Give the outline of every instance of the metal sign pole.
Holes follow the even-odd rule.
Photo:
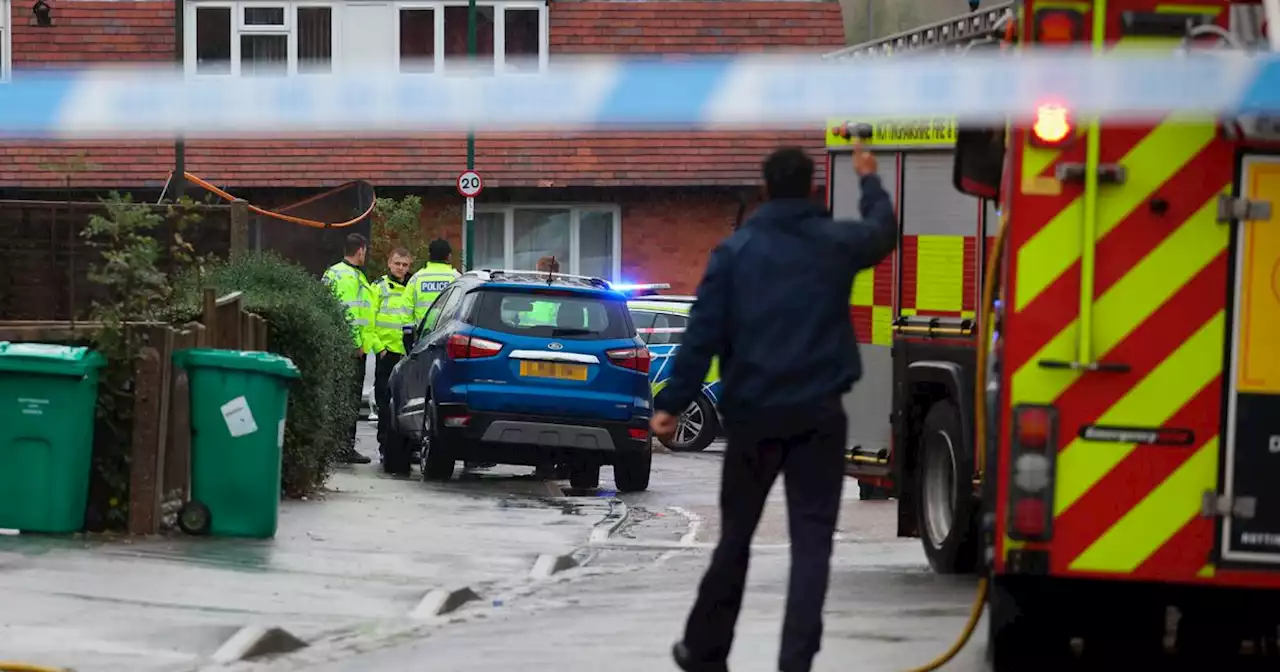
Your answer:
[[[474,198],[468,197],[466,201],[464,224],[464,270],[473,270],[474,250]],[[477,50],[477,9],[476,0],[468,0],[468,23],[467,36],[468,56],[471,66],[475,65]],[[467,136],[467,171],[473,171],[475,167],[475,138],[474,129],[469,129]]]

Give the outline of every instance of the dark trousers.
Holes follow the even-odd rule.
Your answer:
[[[378,415],[377,435],[379,443],[383,444],[386,440],[391,427],[390,391],[388,383],[392,370],[402,357],[399,353],[387,351],[377,357],[375,371],[374,392]]]
[[[354,376],[350,393],[350,399],[355,409],[355,420],[351,423],[348,434],[349,444],[354,449],[359,418],[359,412],[363,403],[363,384],[365,376],[366,359],[364,355],[354,355],[351,361]]]
[[[769,492],[779,473],[784,472],[789,521],[791,566],[779,664],[781,672],[808,672],[819,649],[823,626],[821,617],[828,585],[831,556],[844,479],[844,454],[847,420],[837,398],[812,408],[775,413],[761,412],[754,417],[727,421],[728,444],[724,458],[720,505],[722,520],[721,536],[687,622],[684,642],[695,659],[720,666],[728,657],[744,593],[752,538],[759,522]]]

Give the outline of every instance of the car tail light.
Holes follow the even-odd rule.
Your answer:
[[[498,355],[504,345],[498,342],[462,334],[453,334],[448,338],[446,350],[448,358],[457,360],[489,357]]]
[[[642,428],[629,428],[628,433],[630,438],[636,440],[645,440],[648,436],[648,431]]]
[[[1036,147],[1043,148],[1053,148],[1060,147],[1069,143],[1074,139],[1075,129],[1069,110],[1064,106],[1053,103],[1039,105],[1036,111],[1036,116],[1031,131],[1031,144]]]
[[[462,415],[444,417],[443,422],[444,426],[454,428],[458,428],[467,427],[469,424],[470,416],[466,414]]]
[[[611,362],[619,367],[647,374],[650,370],[651,355],[646,347],[636,347],[608,351],[607,355]]]
[[[1011,474],[1009,490],[1009,535],[1012,539],[1026,541],[1043,541],[1052,537],[1052,525],[1058,416],[1056,409],[1050,406],[1017,406],[1013,412],[1013,429],[1011,459]]]

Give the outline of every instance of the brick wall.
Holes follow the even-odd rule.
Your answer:
[[[119,65],[123,63],[170,62],[175,60],[174,6],[172,2],[143,2],[124,0],[102,2],[73,0],[57,0],[51,3],[53,26],[37,27],[31,11],[31,2],[16,0],[12,5],[12,42],[13,64],[15,69],[53,68],[92,65]]]
[[[622,277],[632,282],[666,282],[672,285],[671,293],[692,293],[701,277],[711,249],[731,233],[739,205],[735,193],[721,189],[543,189],[539,190],[487,190],[481,199],[485,203],[531,203],[564,202],[618,204],[621,209],[621,257]],[[461,199],[449,190],[433,189],[425,192],[415,191],[424,199],[423,228],[428,235],[448,239],[455,250],[455,260],[460,266],[462,259]],[[387,190],[379,195],[399,197],[408,192]],[[370,269],[371,275],[381,275],[384,269]]]
[[[721,54],[795,50],[829,51],[845,44],[840,4],[832,2],[777,2],[763,1],[741,2],[667,2],[588,2],[551,3],[549,36],[552,53],[638,53]]]

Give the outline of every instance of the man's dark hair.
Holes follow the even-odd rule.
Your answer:
[[[344,256],[352,256],[356,254],[362,249],[368,248],[368,241],[363,235],[356,233],[352,233],[347,235],[344,246]]]
[[[436,239],[431,242],[428,247],[429,257],[429,261],[434,262],[447,262],[452,252],[451,244],[446,240],[442,239]]]
[[[808,198],[811,194],[815,164],[803,148],[790,146],[777,149],[767,157],[763,164],[763,173],[769,199],[796,198]]]

